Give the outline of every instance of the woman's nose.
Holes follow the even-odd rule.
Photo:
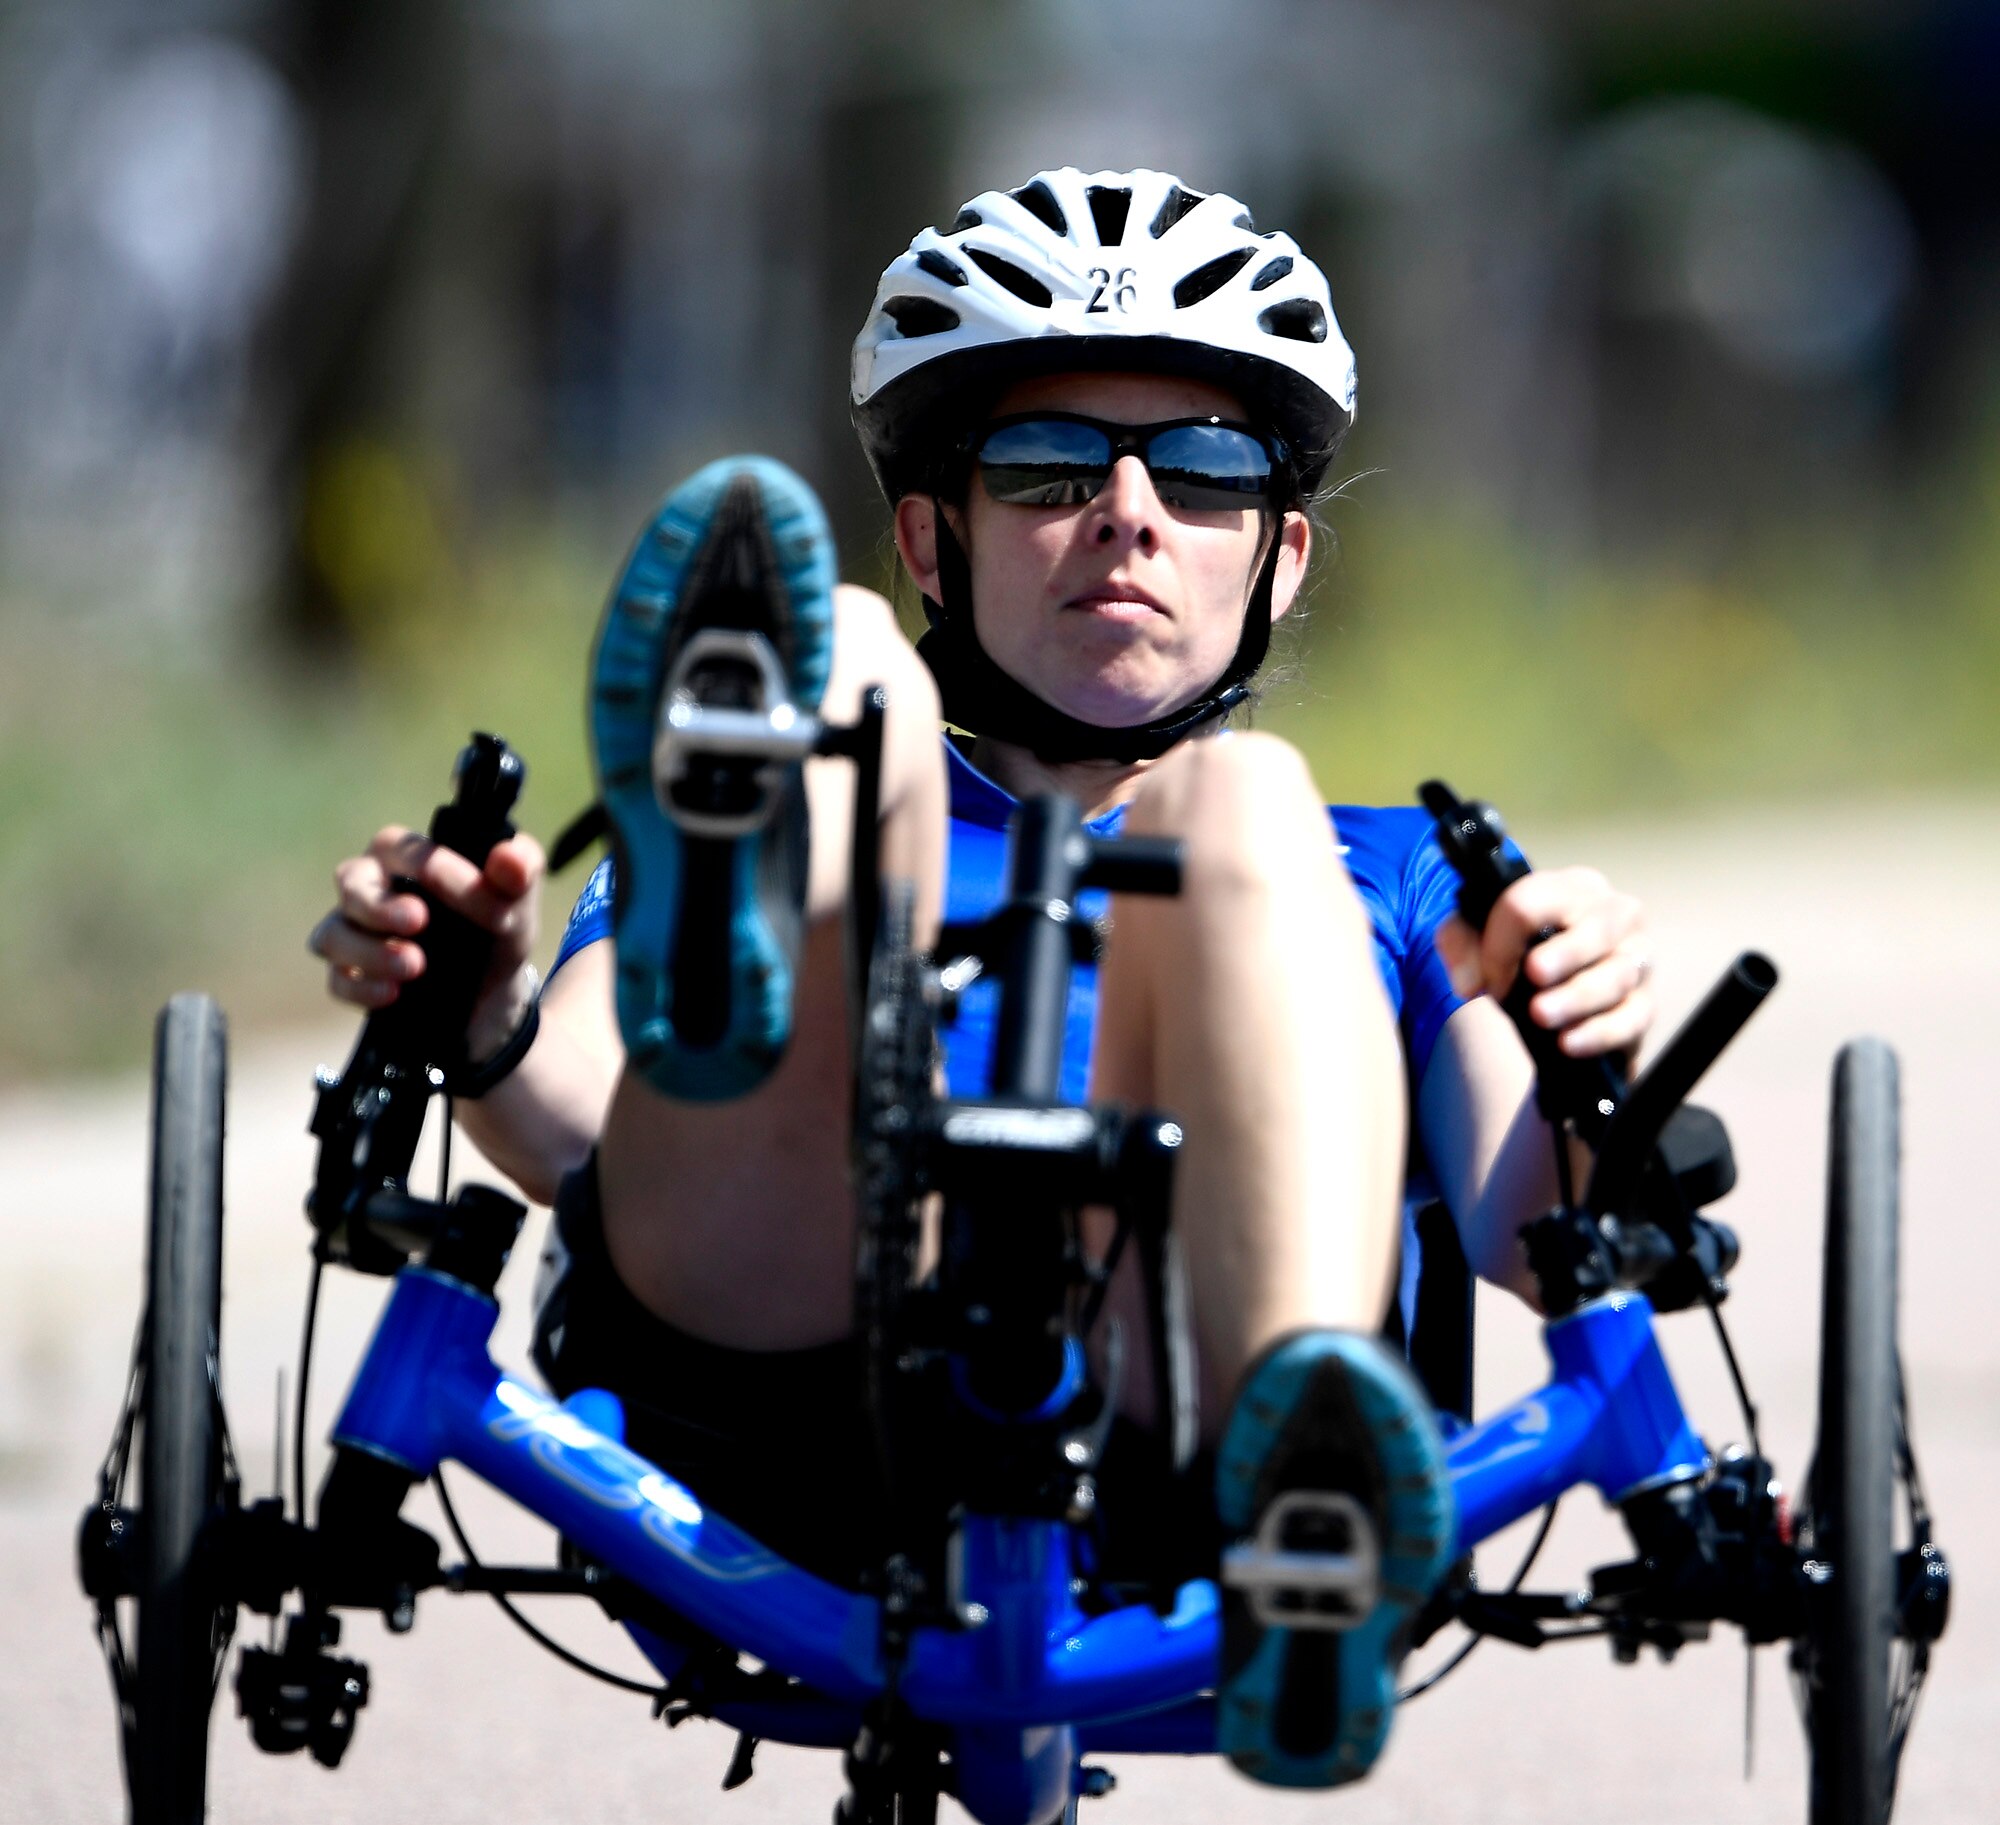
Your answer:
[[[1100,511],[1094,539],[1101,545],[1125,543],[1150,552],[1158,540],[1157,521],[1163,510],[1143,461],[1134,453],[1118,458],[1094,503]]]

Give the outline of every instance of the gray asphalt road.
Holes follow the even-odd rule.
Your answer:
[[[1725,1210],[1747,1243],[1730,1314],[1776,1460],[1796,1477],[1809,1453],[1827,1069],[1842,1037],[1877,1030],[1902,1050],[1907,1097],[1903,1330],[1924,1465],[1958,1575],[1956,1616],[1918,1722],[1899,1817],[1921,1822],[1988,1819],[2000,1766],[2000,1550],[1990,1518],[2000,1500],[2000,1249],[1990,1171],[2000,978],[1989,953],[2000,868],[1969,834],[1993,822],[1992,803],[1873,809],[1838,828],[1803,816],[1689,825],[1646,843],[1620,829],[1572,832],[1536,845],[1544,861],[1591,858],[1646,895],[1657,930],[1662,999],[1678,1014],[1738,947],[1760,945],[1785,967],[1785,985],[1708,1086],[1735,1133],[1742,1183]],[[145,1087],[139,1078],[0,1101],[0,1755],[0,1818],[38,1822],[114,1820],[121,1812],[109,1693],[72,1575],[72,1534],[115,1408],[139,1297]],[[712,1725],[664,1732],[639,1701],[590,1684],[548,1661],[481,1600],[430,1598],[412,1635],[392,1640],[369,1618],[349,1623],[349,1646],[374,1665],[374,1697],[341,1771],[259,1757],[224,1700],[214,1731],[213,1816],[223,1821],[595,1819],[602,1825],[695,1817],[824,1821],[838,1789],[833,1757],[765,1747],[752,1785],[727,1799],[716,1791],[732,1742]],[[1382,1770],[1361,1790],[1333,1797],[1267,1794],[1206,1763],[1123,1760],[1118,1793],[1085,1815],[1170,1822],[1217,1816],[1508,1822],[1561,1815],[1728,1824],[1804,1819],[1802,1755],[1784,1674],[1773,1653],[1760,1657],[1756,1776],[1742,1780],[1743,1652],[1721,1636],[1667,1666],[1613,1667],[1596,1643],[1528,1654],[1488,1644],[1454,1680],[1404,1713]],[[232,1422],[249,1485],[269,1488],[275,1372],[291,1363],[304,1272],[307,1073],[344,1046],[337,1031],[239,1044],[231,1109],[225,1370]],[[330,1283],[313,1405],[322,1432],[380,1297],[379,1282]],[[1700,1319],[1669,1323],[1668,1350],[1695,1420],[1715,1444],[1741,1435],[1724,1378]],[[1482,1313],[1482,1402],[1519,1392],[1536,1376],[1540,1342],[1526,1315],[1496,1300]],[[1581,1494],[1568,1501],[1537,1576],[1557,1586],[1622,1551],[1614,1519]],[[477,1544],[496,1557],[546,1553],[549,1533],[460,1481]],[[560,1607],[551,1622],[570,1641],[636,1670],[637,1662],[605,1625]],[[520,1363],[532,1246],[510,1268],[500,1357]],[[1512,1565],[1505,1541],[1484,1556],[1489,1581]]]

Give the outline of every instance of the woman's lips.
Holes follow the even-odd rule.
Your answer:
[[[1070,600],[1064,607],[1099,618],[1126,621],[1142,621],[1166,612],[1158,602],[1136,590],[1112,588],[1090,591]]]

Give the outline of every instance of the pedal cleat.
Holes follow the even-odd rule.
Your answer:
[[[834,555],[824,516],[811,490],[793,473],[769,459],[742,456],[708,465],[669,497],[633,550],[609,603],[594,660],[590,703],[594,758],[612,840],[618,1017],[629,1058],[656,1091],[683,1100],[719,1100],[748,1093],[770,1076],[790,1039],[794,974],[804,921],[808,842],[802,763],[822,737],[817,712],[831,664]]]
[[[762,634],[703,628],[687,642],[662,690],[652,756],[653,792],[663,812],[689,835],[732,838],[754,834],[777,810],[787,765],[811,755],[822,731],[818,719],[791,703],[775,650]],[[741,706],[724,707],[724,698],[747,697]]]
[[[1243,1773],[1267,1784],[1303,1788],[1339,1785],[1365,1776],[1386,1743],[1394,1702],[1394,1681],[1416,1616],[1450,1564],[1455,1521],[1442,1441],[1423,1390],[1405,1365],[1371,1336],[1316,1329],[1281,1338],[1251,1365],[1228,1417],[1217,1453],[1217,1516],[1234,1541],[1222,1553],[1223,1645],[1217,1696],[1217,1745]]]
[[[1270,1503],[1258,1524],[1255,1542],[1226,1547],[1221,1558],[1222,1585],[1243,1595],[1252,1619],[1265,1627],[1339,1631],[1361,1626],[1373,1611],[1381,1592],[1381,1557],[1372,1519],[1354,1497],[1339,1492],[1303,1489],[1285,1492]]]

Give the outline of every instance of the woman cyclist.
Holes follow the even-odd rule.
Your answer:
[[[916,883],[919,937],[993,907],[1006,817],[1020,796],[1055,789],[1080,801],[1095,830],[1177,836],[1187,859],[1178,898],[1120,900],[1102,969],[1080,976],[1065,1059],[1065,1094],[1172,1109],[1186,1127],[1173,1218],[1189,1266],[1203,1441],[1214,1457],[1213,1511],[1163,1518],[1164,1469],[1143,1371],[1132,1375],[1103,1469],[1107,1553],[1165,1551],[1195,1576],[1287,1491],[1330,1488],[1360,1502],[1387,1556],[1376,1612],[1337,1636],[1261,1627],[1227,1589],[1218,1739],[1245,1772],[1286,1785],[1327,1785],[1363,1774],[1382,1748],[1407,1623],[1445,1567],[1451,1508],[1436,1427],[1414,1378],[1380,1342],[1408,1203],[1440,1190],[1481,1273],[1523,1289],[1518,1230],[1555,1197],[1524,1050],[1493,1001],[1526,968],[1537,1019],[1573,1054],[1629,1051],[1652,1020],[1638,906],[1588,870],[1535,872],[1508,891],[1477,940],[1449,914],[1455,886],[1418,811],[1324,807],[1297,752],[1266,734],[1225,733],[1307,571],[1311,501],[1353,418],[1355,373],[1322,273],[1287,236],[1258,233],[1241,205],[1156,172],[1053,172],[971,201],[947,231],[924,230],[886,272],[853,353],[853,416],[931,628],[913,652],[879,596],[838,587],[820,510],[798,478],[757,458],[712,464],[665,501],[614,589],[593,667],[591,732],[614,848],[578,903],[546,986],[531,971],[543,856],[525,835],[497,848],[483,871],[395,827],[338,870],[339,904],[313,933],[337,999],[374,1009],[420,970],[424,904],[393,883],[408,874],[498,934],[494,969],[467,1040],[493,1085],[464,1115],[489,1157],[557,1211],[536,1355],[558,1390],[606,1385],[626,1399],[629,1441],[774,1547],[832,1577],[858,1578],[881,1559],[851,1320],[848,1024],[840,954],[853,785],[844,762],[812,761],[753,780],[696,756],[654,767],[663,695],[722,705],[782,697],[845,722],[870,683],[889,693],[880,840],[885,871]],[[982,1090],[991,1034],[975,996],[946,1042],[953,1090]],[[1111,1293],[1128,1337],[1145,1335],[1129,1266]]]

